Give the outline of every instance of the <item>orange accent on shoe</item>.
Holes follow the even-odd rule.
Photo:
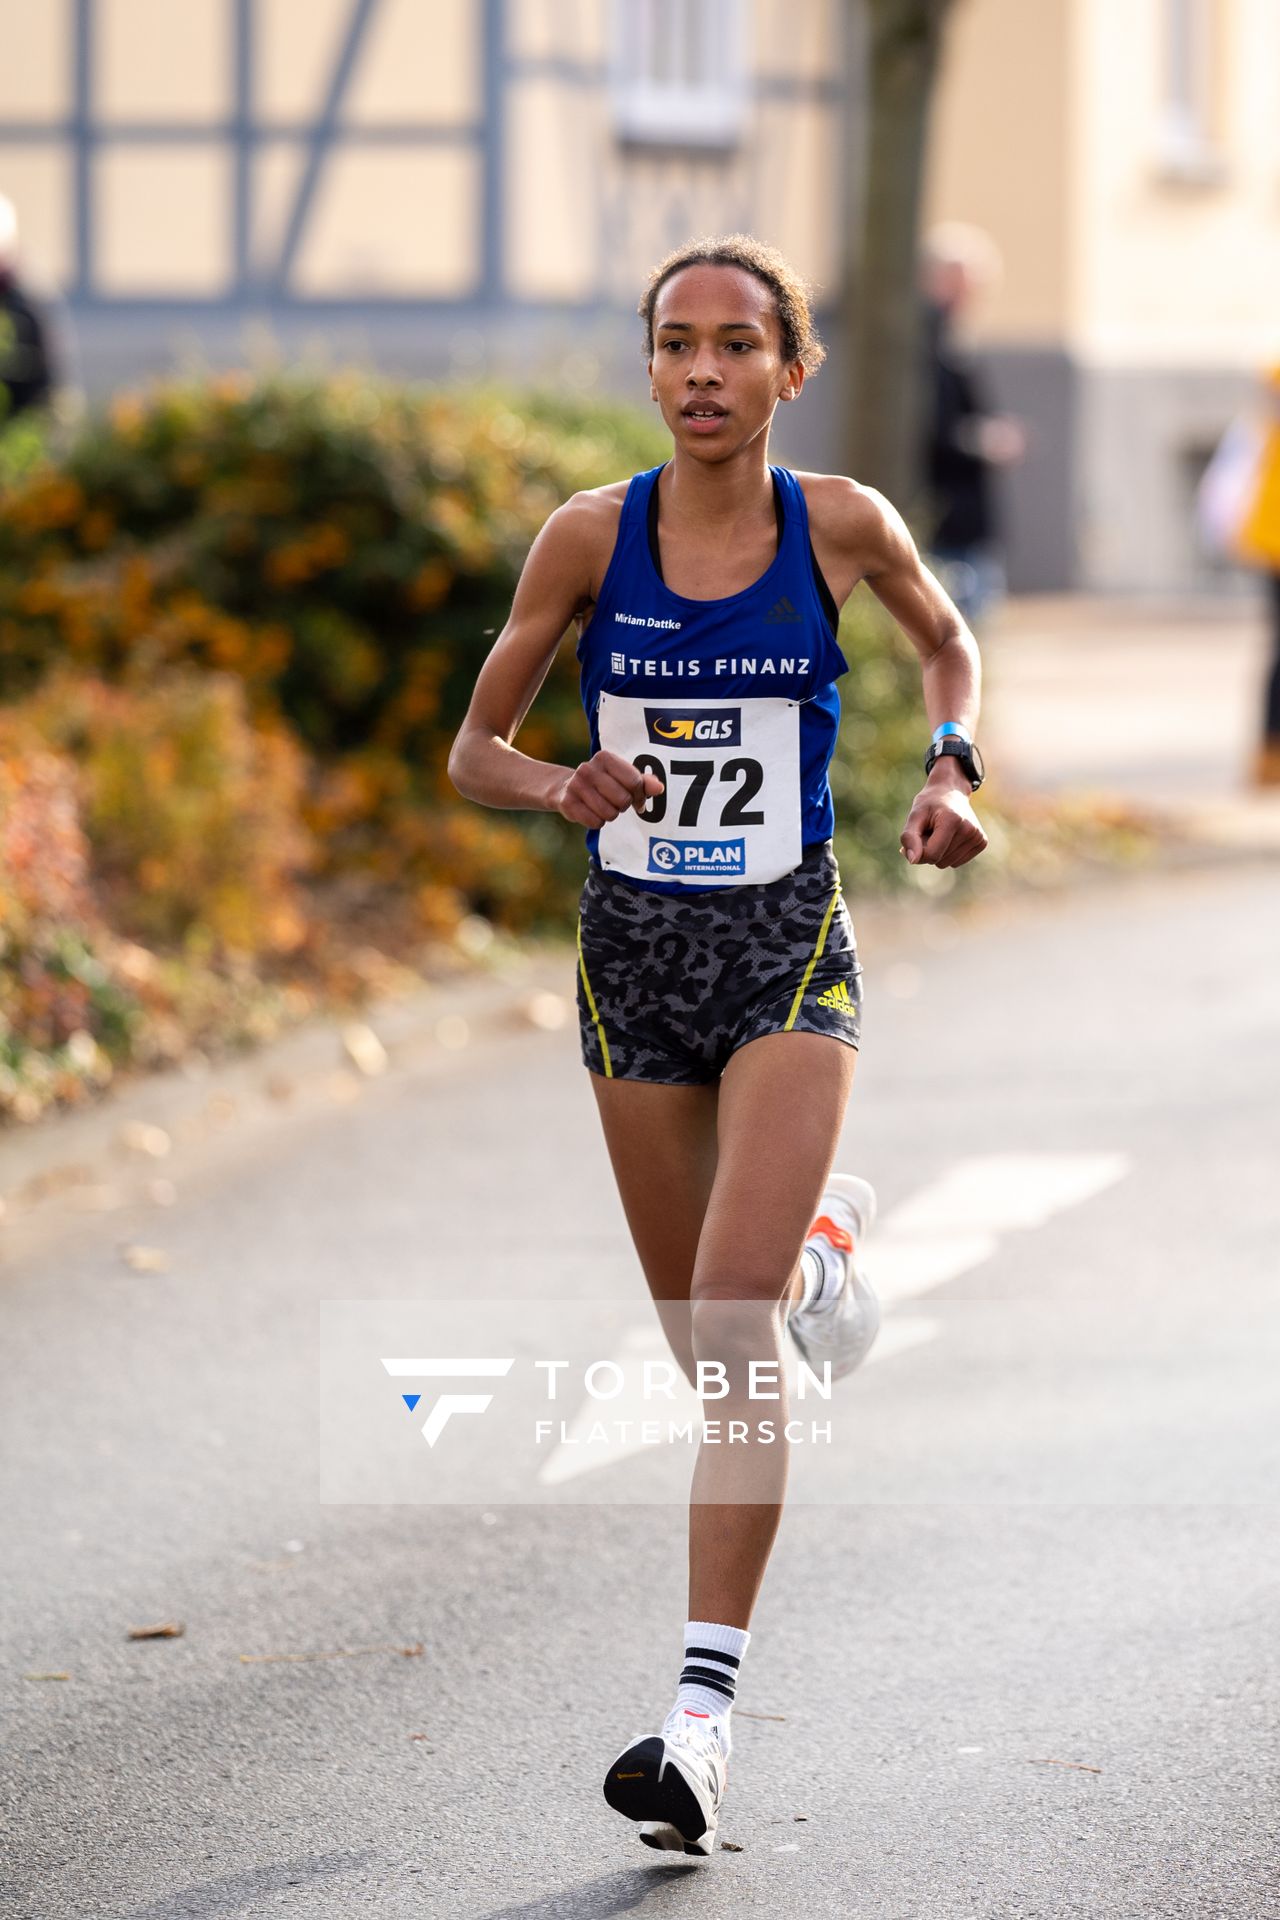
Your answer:
[[[695,1717],[710,1717],[709,1713],[705,1711],[691,1709],[685,1708],[684,1712]]]
[[[851,1253],[855,1247],[853,1237],[849,1232],[838,1225],[828,1216],[819,1216],[810,1228],[807,1238],[824,1237],[834,1246],[843,1252]]]

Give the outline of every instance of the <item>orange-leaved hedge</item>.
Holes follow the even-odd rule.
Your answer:
[[[555,817],[482,812],[460,800],[446,777],[446,758],[484,658],[507,615],[517,574],[538,527],[572,491],[615,479],[662,457],[663,441],[641,415],[627,408],[525,395],[403,386],[354,373],[171,381],[118,397],[0,496],[0,702],[21,699],[59,662],[106,682],[139,686],[178,666],[233,674],[242,682],[251,723],[271,734],[287,728],[308,755],[302,818],[317,842],[315,885],[357,872],[417,902],[424,927],[438,932],[470,907],[519,927],[562,919],[566,887],[581,867],[581,832]],[[537,756],[574,764],[587,743],[572,647],[563,647],[517,744]]]
[[[240,683],[231,675],[172,670],[148,686],[111,685],[61,666],[36,691],[0,712],[0,1119],[36,1120],[49,1106],[76,1104],[110,1082],[118,1068],[159,1064],[198,1049],[265,1037],[314,1004],[301,976],[332,976],[323,934],[308,918],[300,883],[315,851],[297,804],[304,757],[290,734],[249,727]],[[350,985],[339,967],[336,983],[339,995]]]

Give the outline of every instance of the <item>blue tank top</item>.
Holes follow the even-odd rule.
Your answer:
[[[680,701],[786,699],[799,703],[800,837],[804,849],[831,838],[835,819],[828,772],[840,723],[840,698],[835,682],[849,667],[835,638],[814,577],[806,502],[799,482],[786,467],[770,467],[783,520],[775,560],[752,586],[713,601],[690,599],[669,589],[653,564],[648,535],[650,502],[662,465],[633,476],[624,501],[615,545],[594,612],[576,648],[592,755],[600,749],[598,714],[602,694],[661,701],[677,715]],[[714,890],[691,879],[642,878],[627,872],[627,885],[664,894]],[[587,829],[586,844],[593,865],[600,866],[599,829]]]

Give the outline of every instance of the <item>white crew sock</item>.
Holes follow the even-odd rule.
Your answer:
[[[705,1717],[718,1722],[725,1753],[729,1750],[729,1716],[733,1705],[740,1663],[751,1637],[750,1631],[722,1623],[694,1620],[687,1623],[684,1636],[685,1656],[673,1710],[682,1709],[700,1719]]]

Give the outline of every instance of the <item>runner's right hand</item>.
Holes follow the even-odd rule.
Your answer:
[[[639,813],[649,799],[664,791],[663,782],[652,771],[642,771],[621,755],[602,748],[569,775],[556,796],[556,809],[565,819],[588,828],[598,828],[632,805]]]

